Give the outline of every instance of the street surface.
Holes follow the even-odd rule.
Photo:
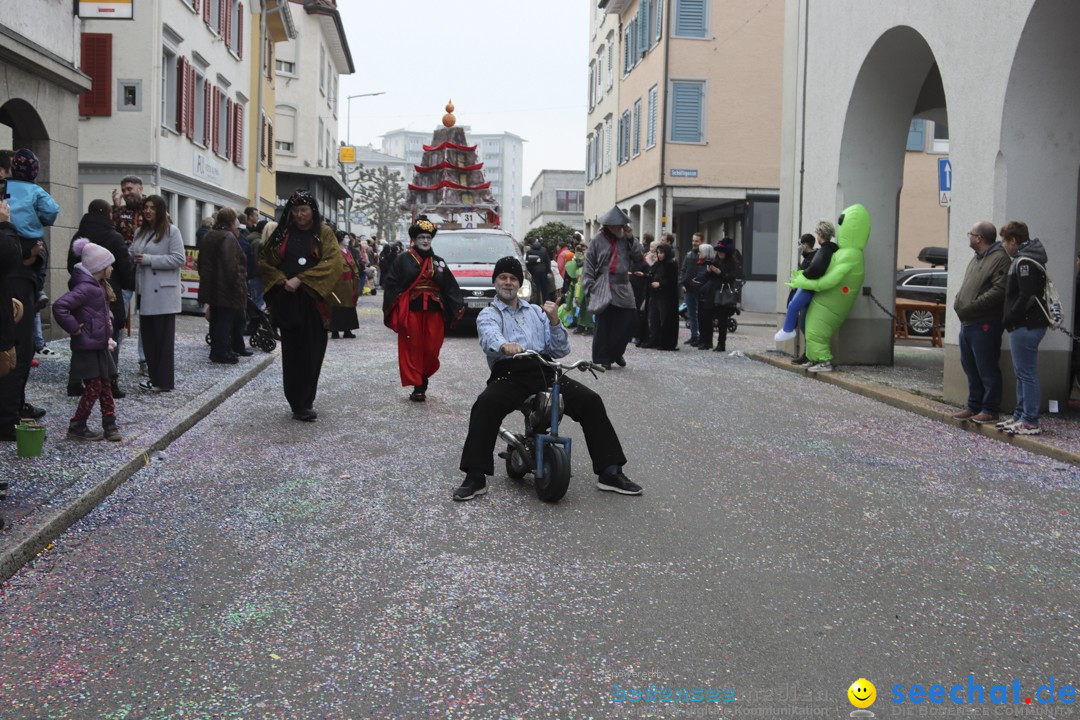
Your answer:
[[[375,310],[382,297],[362,299],[360,339],[330,341],[313,425],[290,420],[277,362],[182,437],[0,589],[0,718],[132,720],[439,718],[845,717],[848,685],[862,677],[877,685],[876,717],[970,713],[973,705],[894,705],[890,688],[897,684],[1009,683],[1018,678],[1027,697],[1054,677],[1057,687],[1080,684],[1077,566],[1080,470],[745,358],[687,349],[672,353],[631,349],[628,368],[581,379],[602,393],[630,460],[625,472],[646,489],[640,498],[597,492],[582,433],[570,420],[575,476],[563,502],[542,504],[529,487],[507,479],[498,458],[488,495],[465,504],[451,501],[469,409],[488,372],[474,336],[449,337],[425,404],[411,403],[397,379],[395,339]],[[718,701],[625,699],[650,687],[718,694]],[[1077,705],[1027,705],[986,708],[1026,717],[1069,717]],[[730,337],[727,349],[761,350],[773,329]],[[588,338],[573,336],[573,358],[588,357]]]

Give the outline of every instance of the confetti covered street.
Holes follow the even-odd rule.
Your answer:
[[[380,323],[378,297],[362,299],[358,340],[330,340],[313,423],[294,422],[282,395],[279,358],[167,448],[0,588],[0,718],[7,720],[259,720],[673,718],[793,715],[838,718],[850,712],[847,688],[860,677],[877,684],[876,716],[970,710],[973,706],[893,704],[894,685],[1018,682],[1030,698],[1042,684],[1077,685],[1079,620],[1077,572],[1080,469],[744,357],[686,349],[676,353],[629,349],[627,368],[578,378],[601,393],[629,458],[626,474],[645,488],[642,498],[597,492],[581,428],[567,420],[575,473],[567,496],[555,506],[540,502],[528,483],[509,480],[498,457],[488,495],[466,503],[451,502],[470,407],[488,372],[474,335],[449,336],[425,403],[412,403],[398,381],[395,336]],[[1007,707],[1022,717],[1070,717],[1075,705],[1024,703]],[[739,329],[727,349],[758,352],[771,329]],[[572,359],[589,357],[589,337],[572,336]],[[649,688],[673,690],[674,700],[648,699]]]

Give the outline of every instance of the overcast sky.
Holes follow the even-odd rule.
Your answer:
[[[524,138],[523,194],[528,194],[532,182],[541,169],[584,169],[588,60],[588,0],[388,0],[339,0],[338,4],[345,27],[356,72],[340,79],[339,135],[342,142],[351,137],[347,131],[348,108],[346,96],[385,90],[385,95],[352,100],[351,144],[380,148],[382,133],[401,128],[430,132],[441,122],[446,102],[452,98],[459,124],[470,126],[471,132],[511,132]]]

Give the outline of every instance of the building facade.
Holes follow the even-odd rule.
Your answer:
[[[339,96],[339,76],[353,73],[355,69],[342,21],[334,0],[290,0],[293,5],[297,31],[297,39],[279,50],[276,60],[277,75],[275,145],[277,153],[278,192],[277,205],[282,208],[294,189],[302,188],[314,194],[326,221],[343,227],[345,203],[349,193],[340,176],[338,128]]]
[[[614,159],[616,118],[619,114],[618,58],[620,58],[620,19],[617,13],[609,12],[593,1],[589,3],[590,11],[588,109],[586,145],[585,197],[583,216],[585,237],[590,238],[600,229],[595,220],[617,203],[616,183],[617,165]]]
[[[81,69],[81,20],[72,16],[71,5],[39,0],[27,0],[19,3],[0,3],[0,119],[0,147],[11,149],[28,148],[38,156],[40,163],[38,182],[60,205],[61,211],[55,225],[46,229],[45,240],[51,252],[46,290],[53,297],[64,291],[67,281],[66,259],[69,242],[82,214],[82,203],[78,189],[79,117],[80,94],[92,87],[91,79]]]
[[[617,109],[613,122],[614,169],[617,204],[628,212],[639,232],[675,232],[680,254],[689,248],[692,233],[702,232],[710,244],[730,235],[742,253],[747,280],[742,303],[749,310],[771,310],[775,307],[780,166],[780,130],[784,40],[784,7],[778,3],[763,4],[755,0],[599,0],[599,8],[619,18],[619,51],[616,55]]]
[[[494,134],[472,133],[468,126],[463,126],[469,143],[477,145],[477,159],[482,162],[485,180],[491,182],[491,189],[500,206],[501,227],[511,233],[518,227],[522,212],[521,207],[523,160],[523,138],[508,132]],[[423,146],[431,142],[433,133],[398,129],[382,135],[382,151],[389,155],[405,158],[410,165],[421,164],[424,152]]]
[[[251,8],[240,0],[165,0],[141,5],[131,21],[86,20],[81,37],[84,67],[92,68],[94,87],[81,100],[79,172],[83,207],[95,198],[109,199],[125,175],[142,177],[146,194],[161,194],[187,245],[194,246],[197,224],[220,207],[242,208],[250,204],[249,177],[259,166],[250,149],[252,102]]]
[[[584,230],[585,171],[542,170],[531,185],[529,230],[551,222],[561,222],[580,232]]]
[[[403,158],[377,151],[371,145],[356,147],[356,164],[345,164],[346,177],[353,175],[358,163],[365,171],[385,168],[391,173],[397,173],[401,178],[402,199],[407,195],[407,186],[413,175],[413,165]],[[347,225],[348,230],[354,234],[372,236],[378,229],[359,209],[352,208]],[[401,241],[408,245],[407,231],[409,224],[406,216],[398,224],[392,237],[379,239],[384,242]]]
[[[789,0],[786,11],[780,236],[791,237],[819,216],[835,217],[848,205],[861,202],[870,212],[873,229],[866,251],[865,287],[887,308],[892,307],[898,252],[898,201],[907,165],[906,143],[914,119],[930,120],[947,130],[951,191],[947,230],[950,273],[945,345],[945,397],[956,403],[966,399],[968,383],[960,365],[956,317],[950,308],[971,254],[966,234],[973,223],[986,218],[999,226],[1010,220],[1023,220],[1047,248],[1049,275],[1059,289],[1065,309],[1072,308],[1076,290],[1074,262],[1080,245],[1077,228],[1080,191],[1080,76],[1073,70],[1080,62],[1074,31],[1080,24],[1080,5],[1049,0],[962,0],[946,5],[927,0],[873,6],[852,0],[823,3]],[[867,297],[860,297],[834,341],[837,362],[890,364],[893,360],[892,319]],[[1067,400],[1071,341],[1064,335],[1051,332],[1042,340],[1038,360],[1044,400]],[[1007,383],[1005,398],[1011,400],[1010,356],[1005,342],[1002,364]],[[785,253],[778,258],[777,273],[787,275],[793,260]],[[783,306],[779,287],[774,307]]]

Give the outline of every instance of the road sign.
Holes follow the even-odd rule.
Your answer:
[[[951,192],[947,191],[941,191],[939,194],[939,205],[942,207],[951,207]]]
[[[939,193],[951,193],[953,182],[953,171],[949,158],[938,158]]]
[[[341,146],[339,150],[339,161],[343,164],[356,164],[356,148],[353,146]]]

